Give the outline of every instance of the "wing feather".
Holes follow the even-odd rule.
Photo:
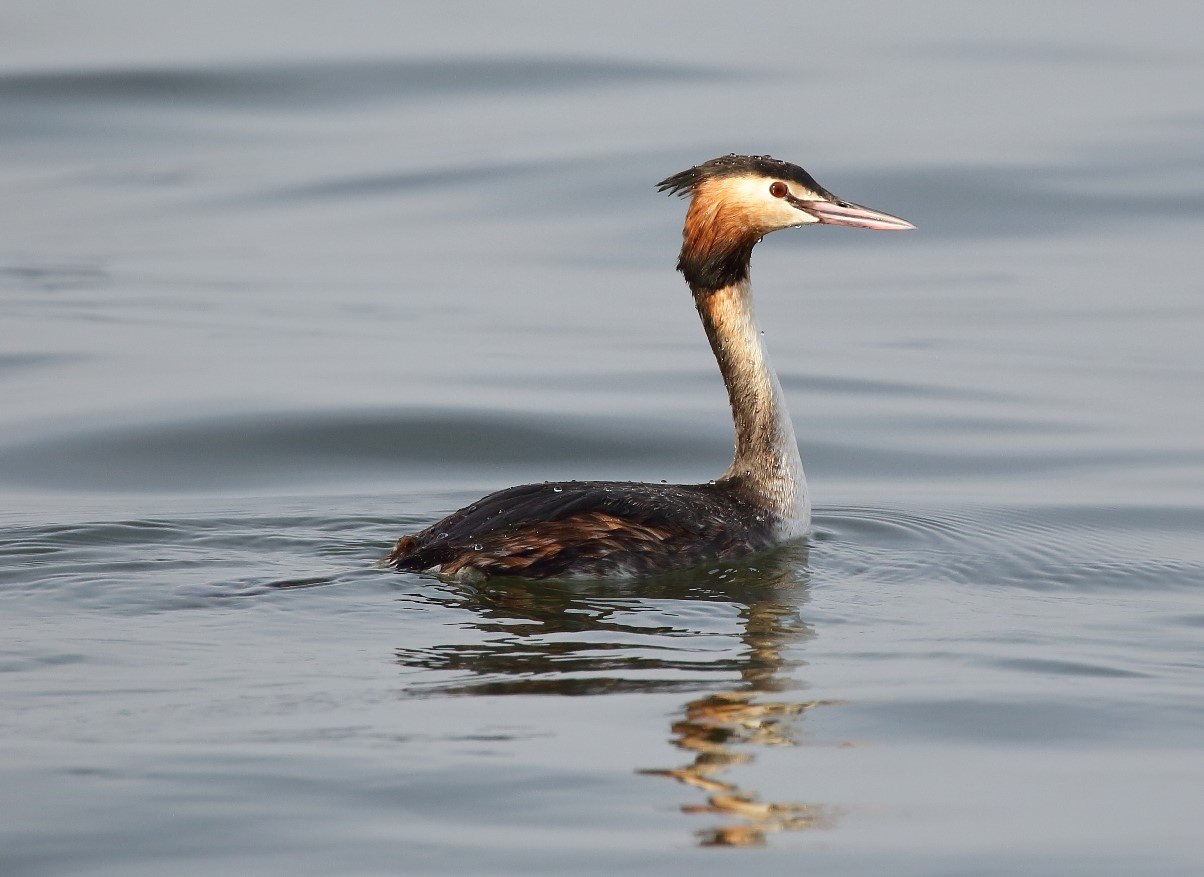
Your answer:
[[[768,528],[748,502],[713,485],[656,485],[630,482],[560,482],[517,486],[491,494],[411,536],[401,538],[385,562],[402,570],[435,570],[452,576],[472,571],[489,575],[516,575],[536,578],[569,575],[639,574],[667,570],[754,550],[769,544]]]

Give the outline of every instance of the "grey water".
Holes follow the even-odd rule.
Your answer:
[[[1111,875],[1204,873],[1204,404],[1204,16],[1197,4],[542,3],[50,2],[6,2],[0,14],[0,874],[9,875],[818,873],[836,875]],[[753,268],[759,314],[792,411],[817,510],[812,536],[771,554],[649,581],[451,583],[372,567],[394,540],[491,490],[527,480],[583,478],[706,481],[725,468],[732,445],[725,395],[675,262],[684,204],[655,194],[657,180],[726,152],[768,153],[802,164],[837,195],[910,219],[919,230],[896,236],[829,227],[777,233],[758,247]]]

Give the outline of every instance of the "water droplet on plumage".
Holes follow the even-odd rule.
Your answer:
[[[479,543],[474,543],[472,547],[474,551],[479,551],[483,549],[483,545]]]
[[[552,490],[556,493],[560,493],[563,492],[563,488],[558,486],[554,486]]]

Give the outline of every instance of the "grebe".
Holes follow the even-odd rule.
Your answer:
[[[769,157],[730,154],[666,178],[657,190],[690,198],[677,267],[688,284],[727,389],[735,428],[735,451],[732,463],[719,478],[706,484],[675,485],[628,482],[555,482],[518,486],[495,492],[414,534],[402,537],[382,563],[401,570],[428,571],[459,578],[514,576],[530,578],[628,576],[652,574],[745,554],[805,535],[809,527],[811,509],[797,443],[778,379],[770,364],[754,317],[749,280],[750,253],[763,236],[776,230],[821,223],[879,230],[914,229],[906,220],[837,199],[799,166]]]

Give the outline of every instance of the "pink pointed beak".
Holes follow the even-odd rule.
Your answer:
[[[792,200],[792,204],[799,209],[817,218],[821,223],[875,230],[902,230],[915,229],[914,225],[901,218],[865,207],[840,200],[829,201],[823,200]]]

